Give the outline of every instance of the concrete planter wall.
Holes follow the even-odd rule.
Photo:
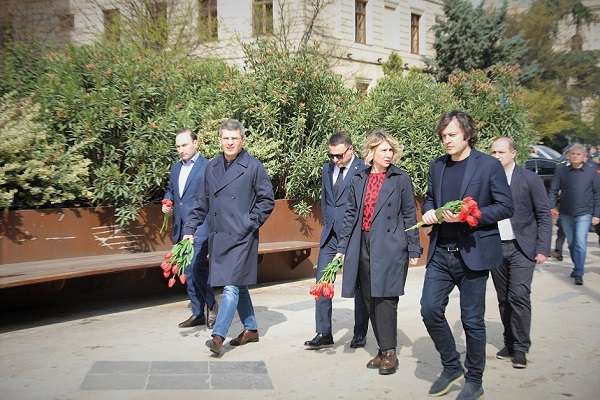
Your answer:
[[[63,258],[122,253],[166,250],[172,245],[168,233],[160,236],[159,231],[163,219],[159,204],[146,206],[136,221],[125,228],[116,225],[112,207],[4,211],[0,216],[0,264]],[[261,230],[260,235],[261,242],[301,240],[318,242],[322,225],[319,208],[315,207],[313,214],[305,218],[300,217],[293,212],[290,202],[286,200],[277,200],[273,213]],[[315,276],[313,268],[319,252],[313,251],[310,257],[295,268],[290,268],[289,255],[283,254],[267,254],[261,260],[259,271],[259,282],[266,282]],[[421,242],[426,250],[428,239],[425,231],[421,230]],[[426,259],[424,254],[420,264]]]

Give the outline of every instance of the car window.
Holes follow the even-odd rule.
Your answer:
[[[557,164],[555,162],[543,160],[538,160],[538,173],[541,175],[553,175],[556,169]]]
[[[527,160],[525,163],[525,168],[534,172],[538,172],[536,170],[536,160]]]

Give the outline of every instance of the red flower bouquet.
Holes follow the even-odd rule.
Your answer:
[[[321,296],[330,299],[332,299],[334,295],[334,284],[337,272],[342,269],[343,265],[343,261],[339,258],[338,258],[331,261],[325,268],[324,272],[322,276],[316,284],[311,287],[310,294],[316,298],[314,299],[319,299]]]
[[[167,207],[169,212],[163,213],[163,222],[160,230],[160,234],[162,234],[168,230],[169,222],[170,219],[173,206],[173,201],[169,199],[163,199],[161,202],[162,205]]]
[[[165,254],[164,259],[160,266],[163,271],[163,276],[167,279],[169,279],[168,286],[171,287],[176,283],[177,277],[182,284],[186,284],[186,280],[185,269],[191,264],[194,254],[193,244],[188,240],[183,240],[173,246],[172,251]]]
[[[477,203],[472,197],[468,196],[461,200],[457,200],[448,202],[441,207],[435,210],[435,214],[437,219],[437,223],[443,223],[443,217],[442,215],[444,210],[448,210],[453,213],[458,215],[460,221],[465,222],[472,228],[477,226],[481,217],[481,213]],[[406,230],[406,231],[421,227],[427,224],[420,220],[418,223]]]

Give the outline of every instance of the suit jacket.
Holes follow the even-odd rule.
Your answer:
[[[266,221],[274,206],[274,199],[271,181],[262,164],[243,149],[234,162],[225,171],[224,158],[222,154],[209,161],[191,216],[183,230],[183,234],[191,234],[203,221],[208,221],[209,238],[208,242],[209,260],[209,282],[212,287],[230,285],[245,286],[257,283],[257,269],[259,234],[259,227]]]
[[[337,195],[334,195],[333,186],[333,180],[334,164],[330,162],[324,164],[322,170],[321,205],[321,209],[324,221],[324,225],[321,233],[320,242],[320,247],[324,247],[331,232],[333,229],[338,235],[342,232],[344,214],[347,206],[347,195],[350,184],[355,174],[365,167],[364,162],[355,155],[353,162],[348,167],[348,171],[343,181],[338,189]]]
[[[208,161],[199,154],[194,164],[185,184],[183,195],[179,196],[179,176],[182,165],[181,161],[176,162],[171,168],[168,184],[163,198],[173,201],[174,208],[172,222],[172,239],[174,243],[180,241],[183,235],[183,227],[190,218],[192,210],[196,201],[200,184],[203,179],[206,166]],[[201,247],[208,237],[208,229],[207,224],[202,224],[195,230],[194,234],[195,238],[194,243],[195,247]]]
[[[512,193],[514,212],[510,220],[516,240],[526,257],[533,261],[537,254],[550,255],[552,227],[552,221],[550,211],[550,205],[543,181],[536,173],[519,166],[515,166],[511,180],[510,188]]]
[[[462,258],[466,266],[473,270],[485,270],[497,267],[502,261],[501,242],[497,225],[497,221],[511,217],[513,213],[512,197],[503,168],[497,159],[473,149],[467,161],[466,167],[462,182],[455,184],[460,184],[461,199],[470,195],[478,203],[481,213],[481,218],[477,227],[471,228],[465,223],[455,223],[456,227],[459,231],[458,244]],[[434,160],[430,164],[428,179],[428,187],[423,208],[424,212],[442,207],[442,180],[448,156],[444,155]],[[433,257],[440,224],[435,224],[432,229],[428,256],[428,261]]]
[[[416,223],[416,208],[412,183],[407,173],[396,166],[391,164],[388,170],[377,200],[370,232],[370,271],[371,293],[372,297],[393,297],[403,295],[408,268],[408,257],[418,258],[422,253],[417,230],[407,231],[404,230]],[[367,167],[354,176],[347,197],[347,206],[338,245],[338,252],[345,254],[342,293],[342,297],[353,297],[358,276],[362,230],[362,222],[364,207],[364,194],[371,167]]]

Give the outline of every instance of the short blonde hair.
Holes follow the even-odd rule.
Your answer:
[[[400,159],[404,147],[393,137],[384,130],[382,129],[375,129],[369,133],[365,141],[363,152],[363,160],[369,165],[371,165],[374,157],[375,150],[381,143],[386,142],[389,144],[393,151],[393,157],[392,162],[395,163]]]

